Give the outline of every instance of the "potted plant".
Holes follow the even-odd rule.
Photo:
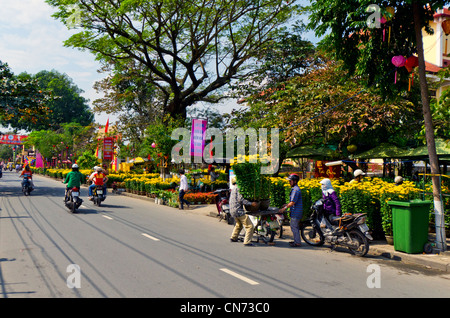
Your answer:
[[[251,163],[245,162],[233,165],[233,170],[236,176],[236,182],[242,196],[247,200],[252,202],[251,206],[246,204],[245,208],[249,211],[258,211],[261,207],[261,202],[263,202],[263,209],[267,209],[270,202],[270,179],[266,176],[261,174],[261,163]]]

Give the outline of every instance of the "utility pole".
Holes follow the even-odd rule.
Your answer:
[[[431,170],[433,190],[433,198],[435,218],[436,234],[436,240],[437,248],[442,251],[447,251],[445,229],[444,212],[441,194],[441,187],[439,175],[440,172],[438,159],[436,150],[433,125],[431,111],[429,101],[429,96],[428,87],[426,79],[424,53],[423,47],[421,14],[424,9],[418,1],[413,1],[413,12],[419,67],[419,75],[422,105],[427,145]]]

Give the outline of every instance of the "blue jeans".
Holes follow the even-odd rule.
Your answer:
[[[89,196],[92,197],[93,195],[93,190],[96,186],[95,184],[91,184],[88,189]],[[107,193],[106,192],[106,185],[103,185],[103,194],[105,197]]]
[[[301,244],[300,227],[300,222],[302,218],[302,216],[298,217],[291,217],[290,222],[291,231],[292,231],[294,239],[294,244]]]
[[[184,190],[180,190],[179,192],[179,196],[180,206],[182,210],[183,208],[183,203],[186,203],[187,205],[191,205],[190,204],[188,201],[184,199],[185,192]]]

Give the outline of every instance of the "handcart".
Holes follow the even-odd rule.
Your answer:
[[[254,231],[258,244],[261,239],[265,244],[274,244],[274,239],[277,232],[281,227],[281,223],[276,215],[279,215],[279,209],[274,207],[269,207],[268,210],[261,210],[253,212],[246,212],[252,222],[254,226]]]

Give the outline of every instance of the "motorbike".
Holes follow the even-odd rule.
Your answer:
[[[213,192],[216,196],[216,205],[218,206],[220,221],[222,220],[226,220],[228,224],[234,224],[234,219],[231,215],[230,213],[229,200],[230,190],[228,189],[220,189]]]
[[[22,183],[22,191],[25,196],[31,195],[30,194],[30,193],[33,189],[32,190],[31,184],[28,178],[29,177],[24,177]]]
[[[369,233],[369,229],[366,223],[367,217],[365,213],[361,214],[346,214],[337,220],[331,221],[325,216],[323,208],[323,199],[320,199],[311,206],[311,214],[308,220],[301,226],[301,236],[306,243],[313,246],[322,246],[325,242],[331,244],[333,250],[338,246],[343,246],[348,248],[352,254],[361,257],[365,256],[369,250],[369,241],[374,240]]]
[[[105,200],[106,196],[105,197],[103,187],[102,185],[98,185],[93,188],[93,196],[92,200],[95,205],[100,206],[101,206],[101,202]]]
[[[80,190],[78,187],[68,188],[65,199],[65,204],[68,209],[73,213],[77,212],[76,211],[81,205],[83,201],[79,196],[80,194]]]

